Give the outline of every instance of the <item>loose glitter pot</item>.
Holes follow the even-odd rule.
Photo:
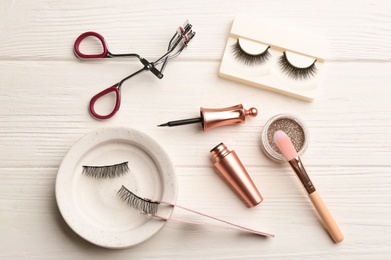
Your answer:
[[[291,114],[278,114],[267,121],[263,129],[261,138],[262,142],[261,148],[267,156],[273,160],[279,162],[285,162],[285,159],[274,142],[273,138],[274,134],[277,130],[281,130],[285,132],[290,138],[299,156],[303,154],[307,148],[309,140],[309,134],[308,130],[306,126],[302,120],[296,116]]]

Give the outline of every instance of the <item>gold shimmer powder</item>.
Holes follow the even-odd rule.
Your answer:
[[[289,136],[296,151],[300,151],[303,147],[305,139],[305,136],[303,128],[295,121],[289,118],[283,118],[276,120],[271,123],[267,131],[267,135],[268,141],[272,149],[277,152],[281,154],[281,153],[278,148],[274,142],[274,133],[279,130],[283,131]]]
[[[274,142],[274,134],[277,130],[281,130],[285,132],[290,138],[294,147],[299,155],[303,154],[307,147],[309,138],[307,129],[304,123],[300,119],[293,115],[287,114],[280,114],[273,117],[266,123],[262,132],[262,148],[266,155],[272,159],[279,162],[285,161],[285,159]]]

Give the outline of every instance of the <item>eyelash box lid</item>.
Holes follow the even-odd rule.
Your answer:
[[[323,72],[325,58],[327,54],[327,45],[324,41],[313,36],[303,34],[261,23],[258,21],[247,17],[237,16],[232,25],[227,42],[219,71],[219,76],[230,80],[276,92],[307,101],[311,101],[315,98]],[[252,62],[263,56],[264,61],[260,62]],[[239,55],[237,53],[239,47]]]

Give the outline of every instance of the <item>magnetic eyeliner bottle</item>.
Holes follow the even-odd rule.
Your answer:
[[[247,171],[241,162],[235,151],[229,150],[225,144],[221,143],[211,149],[210,153],[214,162],[214,165],[220,174],[222,178],[228,185],[244,203],[248,207],[254,207],[263,201],[262,197]]]
[[[195,118],[172,121],[158,125],[158,127],[163,127],[167,126],[170,127],[191,124],[197,123],[201,123],[202,127],[204,131],[223,126],[235,124],[241,124],[245,123],[246,117],[257,117],[258,111],[256,108],[252,107],[248,110],[244,108],[242,104],[233,106],[222,108],[200,108],[200,116]]]

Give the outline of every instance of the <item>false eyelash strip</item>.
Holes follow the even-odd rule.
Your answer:
[[[82,174],[93,178],[113,178],[118,177],[123,175],[129,171],[128,162],[125,162],[117,164],[104,166],[92,166],[82,165],[83,169]]]
[[[205,214],[185,207],[170,203],[166,202],[159,201],[155,201],[148,199],[142,198],[130,191],[123,185],[118,192],[118,194],[123,201],[127,202],[127,204],[141,211],[141,214],[152,217],[156,219],[175,222],[180,223],[184,223],[198,225],[216,227],[223,228],[251,233],[267,237],[274,237],[274,235],[267,233],[258,231],[234,224],[230,222],[211,216]],[[164,204],[170,206],[179,208],[202,216],[208,218],[224,223],[232,227],[230,227],[199,222],[177,219],[166,218],[161,216],[155,215],[160,204]]]
[[[246,65],[250,65],[251,66],[260,64],[266,61],[270,58],[271,54],[269,52],[270,45],[264,52],[254,55],[253,54],[249,54],[243,50],[243,49],[240,45],[239,40],[237,40],[237,41],[232,47],[233,54],[236,59],[242,62]]]
[[[317,71],[317,68],[315,64],[316,60],[309,66],[305,68],[300,68],[295,66],[291,64],[287,58],[285,51],[282,56],[279,58],[278,63],[283,71],[290,77],[294,79],[301,79],[299,80],[307,79],[315,75]]]
[[[151,201],[153,200],[144,199],[138,196],[132,192],[128,190],[125,186],[122,185],[121,189],[117,192],[120,198],[124,201],[129,205],[136,209],[149,214],[154,215],[157,213],[159,202]]]

